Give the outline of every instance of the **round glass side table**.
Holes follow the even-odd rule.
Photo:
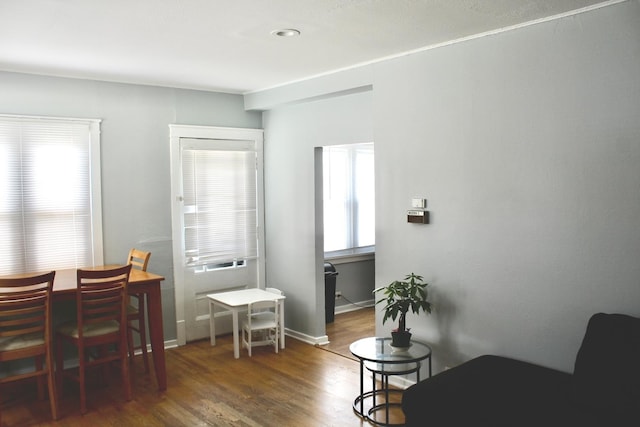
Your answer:
[[[394,389],[389,389],[388,378],[393,375],[403,375],[416,373],[418,383],[420,379],[420,369],[423,360],[428,359],[428,373],[431,377],[431,349],[428,345],[412,340],[409,348],[399,349],[391,347],[391,337],[370,337],[358,340],[350,345],[350,351],[360,361],[360,395],[354,400],[353,407],[355,413],[372,424],[383,426],[400,426],[404,423],[390,423],[389,416],[389,409],[393,406],[400,406],[402,403],[389,401],[390,394],[402,393],[402,390]],[[372,390],[364,392],[365,368],[372,374]],[[384,421],[379,421],[375,415],[384,409],[385,414]],[[380,375],[381,388],[376,388],[376,375]],[[371,402],[365,412],[365,400]],[[378,403],[378,396],[383,397],[382,401]]]

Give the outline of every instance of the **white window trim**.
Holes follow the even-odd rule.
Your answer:
[[[325,253],[325,260],[329,261],[336,265],[350,263],[373,260],[375,259],[375,246],[367,246],[367,247],[351,249],[349,250],[333,251]]]

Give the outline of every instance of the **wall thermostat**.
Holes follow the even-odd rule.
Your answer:
[[[408,210],[407,213],[407,219],[409,223],[429,224],[429,212],[425,210]]]

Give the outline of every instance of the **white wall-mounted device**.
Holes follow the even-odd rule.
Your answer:
[[[427,198],[417,198],[412,198],[411,203],[412,210],[407,210],[407,220],[409,223],[428,224],[429,222],[429,213],[426,209],[427,203]]]
[[[427,199],[423,198],[413,198],[412,201],[411,207],[414,208],[421,209],[425,209],[427,205]]]

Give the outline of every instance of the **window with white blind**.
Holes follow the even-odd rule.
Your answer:
[[[323,175],[324,237],[324,250],[326,255],[335,255],[350,254],[374,251],[375,239],[375,196],[374,173],[374,143],[369,143],[323,147]]]
[[[100,199],[99,121],[83,119],[59,119],[53,118],[0,115],[0,275],[90,266],[102,263],[102,235]]]
[[[258,256],[257,213],[256,152],[253,141],[218,141],[214,143],[190,139],[182,139],[183,207],[184,219],[185,265],[190,266],[205,265],[209,268],[241,267],[248,259],[254,259]]]

